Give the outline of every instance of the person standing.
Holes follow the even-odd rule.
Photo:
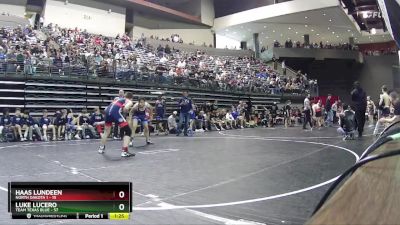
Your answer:
[[[117,123],[114,123],[113,132],[113,139],[116,140],[120,140],[122,137],[119,136],[119,127]],[[113,101],[116,101],[121,98],[124,98],[125,94],[124,90],[120,89],[118,95],[118,97],[115,97]]]
[[[158,136],[159,132],[165,132],[164,121],[165,117],[166,107],[165,97],[161,95],[162,96],[159,96],[155,103],[156,119],[156,133]]]
[[[381,89],[382,93],[380,96],[380,100],[378,106],[379,111],[378,112],[378,120],[375,127],[373,134],[376,135],[379,133],[379,129],[381,124],[380,122],[382,118],[386,118],[389,117],[390,113],[390,103],[391,105],[390,97],[388,93],[388,89],[387,89],[386,85],[383,85]]]
[[[284,106],[284,120],[285,128],[287,128],[292,125],[291,117],[292,115],[291,101],[289,100],[288,99],[286,106]]]
[[[333,124],[336,124],[337,122],[337,117],[338,113],[337,115],[338,109],[338,101],[335,101],[333,105],[332,105],[333,121],[332,120]]]
[[[333,115],[331,99],[331,94],[328,94],[328,95],[325,105],[325,110],[327,114],[327,115],[326,122],[325,120],[327,126],[332,126],[333,122]]]
[[[282,69],[283,75],[286,75],[286,71],[287,67],[286,69],[286,63],[284,59],[282,62]]]
[[[192,103],[193,104],[192,100],[188,97],[188,91],[183,91],[182,95],[183,95],[181,99],[179,100],[178,104],[180,108],[179,124],[178,127],[177,136],[179,136],[182,131],[182,125],[184,125],[184,136],[188,136],[188,129],[190,117],[190,113],[193,109]]]
[[[374,103],[371,99],[370,96],[367,96],[367,110],[366,108],[368,116],[369,127],[373,127],[374,117],[376,111],[376,107]]]
[[[306,98],[304,100],[304,114],[303,129],[306,129],[307,122],[308,123],[310,124],[311,131],[313,126],[312,127],[311,114],[311,109],[310,94],[308,94]]]
[[[123,139],[122,149],[121,153],[121,157],[131,157],[136,155],[128,151],[128,147],[132,131],[130,128],[128,123],[122,114],[123,112],[128,113],[134,103],[132,103],[133,95],[131,92],[127,92],[123,98],[119,98],[113,101],[105,110],[105,129],[101,139],[101,142],[98,151],[99,154],[104,154],[105,150],[105,146],[107,139],[111,132],[112,123],[116,123],[120,127],[121,135]]]
[[[361,138],[363,134],[364,127],[365,121],[365,115],[367,104],[366,94],[364,90],[361,88],[360,84],[357,80],[355,83],[354,81],[354,88],[351,93],[351,98],[353,103],[353,107],[355,112],[355,116],[358,133],[358,137]]]
[[[150,141],[150,136],[149,123],[153,118],[153,108],[144,98],[140,98],[138,102],[134,104],[129,114],[129,119],[132,121],[130,126],[132,131],[131,136],[131,141],[128,146],[133,146],[133,140],[136,134],[136,131],[139,124],[140,124],[144,127],[143,132],[146,139],[146,144],[149,145],[154,143]]]

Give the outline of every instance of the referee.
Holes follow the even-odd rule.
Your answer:
[[[367,97],[365,91],[361,88],[360,83],[357,81],[353,84],[354,88],[351,93],[351,97],[353,104],[352,108],[355,110],[355,118],[358,131],[358,137],[361,138],[363,134],[363,132],[365,121],[365,116],[367,104]]]

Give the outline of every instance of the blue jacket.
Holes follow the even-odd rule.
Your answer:
[[[101,113],[99,114],[93,113],[91,116],[90,120],[91,124],[94,124],[96,122],[100,122],[104,121],[103,113],[102,115]]]
[[[25,119],[20,115],[21,116],[16,117],[18,116],[13,116],[11,120],[12,120],[12,125],[18,125],[22,126],[25,122]]]
[[[12,121],[10,116],[3,116],[0,121],[0,125],[4,126],[9,125],[11,125]]]
[[[52,123],[51,119],[48,117],[44,118],[43,116],[40,120],[40,122],[39,122],[41,126],[46,125],[48,126],[49,125]]]
[[[38,122],[31,116],[29,116],[29,117],[25,119],[25,124],[26,122],[27,126],[32,126],[36,124],[38,124]]]
[[[192,110],[192,100],[186,97],[182,97],[179,101],[180,111],[182,113],[187,113]]]

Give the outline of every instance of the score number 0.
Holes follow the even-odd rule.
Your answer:
[[[125,192],[124,191],[120,191],[119,194],[119,198],[123,199],[125,196]],[[125,209],[125,205],[123,204],[119,204],[119,210],[122,211]]]

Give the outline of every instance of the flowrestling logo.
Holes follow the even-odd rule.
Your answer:
[[[379,11],[358,11],[356,12],[357,16],[357,17],[361,17],[360,16],[364,18],[365,19],[374,19],[378,18],[381,19],[382,17],[382,13]]]

